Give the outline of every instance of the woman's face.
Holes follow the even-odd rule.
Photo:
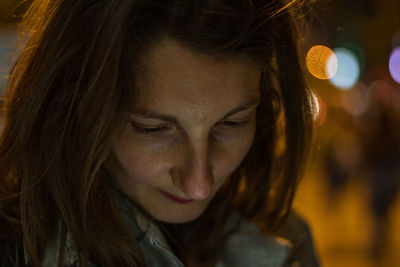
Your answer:
[[[149,53],[145,61],[145,72],[135,73],[137,86],[140,94],[118,141],[113,148],[113,153],[109,165],[111,172],[123,191],[134,201],[157,220],[170,223],[183,223],[191,221],[201,215],[216,193],[245,157],[253,141],[256,127],[256,108],[259,101],[259,86],[261,71],[256,66],[234,58],[219,60],[195,53],[171,41],[165,41]]]

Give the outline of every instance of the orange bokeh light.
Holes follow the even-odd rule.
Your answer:
[[[308,52],[306,58],[306,65],[310,73],[316,78],[324,80],[332,78],[335,74],[338,66],[338,62],[335,53],[329,48],[325,46],[321,45],[317,45],[312,47]]]

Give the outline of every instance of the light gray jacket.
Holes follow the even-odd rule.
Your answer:
[[[243,221],[240,226],[239,230],[230,236],[226,242],[223,248],[216,267],[254,267],[307,266],[313,267],[319,265],[313,246],[310,233],[306,224],[296,214],[292,213],[287,222],[279,231],[280,236],[268,236],[263,233],[252,223],[248,221]],[[180,261],[173,253],[161,233],[155,225],[151,224],[148,229],[145,237],[140,240],[139,244],[142,250],[147,266],[152,267],[182,267],[184,266]]]
[[[286,223],[281,227],[276,236],[268,236],[263,233],[252,223],[248,221],[243,221],[237,231],[229,237],[224,246],[217,262],[217,267],[262,267],[311,266],[309,267],[319,266],[318,261],[313,246],[309,229],[305,222],[298,216],[292,212]],[[126,203],[121,205],[123,215],[134,235],[137,236],[147,233],[139,241],[139,245],[142,251],[147,267],[184,267],[183,263],[175,256],[158,227],[138,211],[132,212],[131,206]],[[44,267],[50,267],[57,266],[58,250],[58,241],[48,246],[46,253]],[[67,241],[64,266],[77,266],[78,258],[72,246],[71,238],[67,236]]]

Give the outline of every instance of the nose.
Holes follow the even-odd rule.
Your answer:
[[[213,179],[212,169],[209,162],[208,150],[207,145],[200,144],[188,149],[186,153],[184,153],[183,158],[179,167],[173,168],[172,173],[172,177],[174,185],[177,187],[185,194],[185,196],[194,200],[203,200],[210,196],[212,191]]]

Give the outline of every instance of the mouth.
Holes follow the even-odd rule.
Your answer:
[[[177,203],[181,204],[185,204],[189,203],[193,201],[193,199],[185,199],[177,197],[164,191],[160,189],[159,188],[160,193],[167,198]]]

